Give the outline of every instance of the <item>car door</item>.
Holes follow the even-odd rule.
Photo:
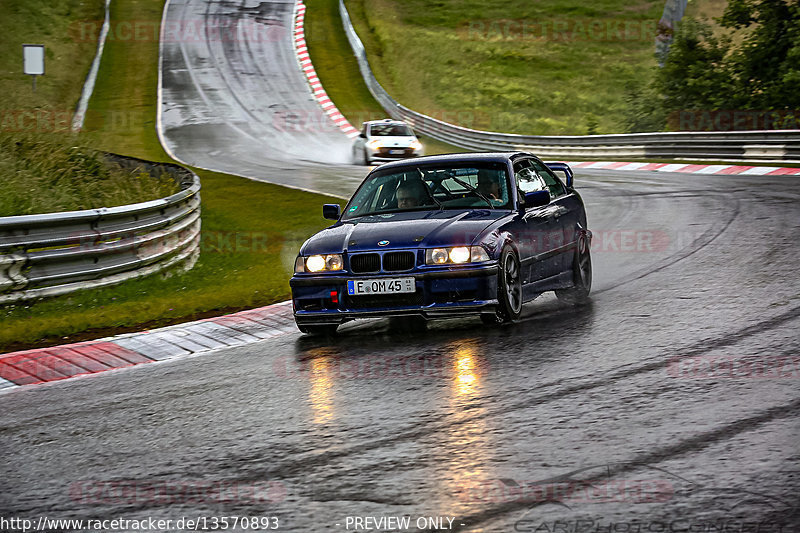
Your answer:
[[[535,207],[526,207],[520,222],[519,227],[521,237],[521,259],[523,275],[523,283],[529,283],[538,281],[560,273],[559,258],[554,257],[559,242],[557,237],[558,227],[554,219],[555,207],[550,205]],[[547,185],[542,176],[536,169],[534,160],[526,158],[514,163],[514,178],[521,198],[526,193],[541,190],[547,190]]]
[[[532,158],[531,163],[535,171],[544,182],[547,189],[550,193],[551,201],[547,211],[550,218],[551,234],[548,249],[553,253],[552,262],[556,274],[572,269],[573,249],[576,236],[575,229],[578,222],[578,215],[580,208],[580,202],[575,194],[571,194],[560,179],[543,162]]]

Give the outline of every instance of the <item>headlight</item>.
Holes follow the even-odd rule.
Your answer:
[[[449,255],[450,261],[457,264],[464,263],[468,262],[470,258],[470,249],[467,247],[455,247],[450,250]]]
[[[336,254],[326,256],[326,268],[331,271],[337,271],[342,269],[343,264],[341,255]]]
[[[427,250],[426,256],[426,264],[443,264],[447,262],[448,258],[448,250],[439,248],[440,249],[435,249]]]
[[[306,268],[311,272],[318,272],[323,270],[326,266],[326,262],[324,257],[320,255],[315,255],[309,257],[306,261]]]
[[[375,149],[380,147],[381,145],[381,141],[376,139],[367,142],[366,145],[371,148]]]
[[[337,271],[342,270],[343,266],[342,254],[331,254],[329,255],[313,255],[306,258],[300,257],[296,260],[295,268],[295,272],[310,272],[314,273],[324,271]]]
[[[421,150],[423,146],[420,141],[416,140],[414,140],[409,146],[415,150]]]
[[[489,260],[489,256],[485,249],[481,246],[459,246],[461,247],[438,248],[426,249],[426,264],[431,265],[454,264],[458,264],[482,262]]]
[[[481,246],[471,246],[471,256],[470,261],[474,263],[475,262],[480,262],[489,261],[489,256],[486,250]]]

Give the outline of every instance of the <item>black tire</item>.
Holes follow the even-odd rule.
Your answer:
[[[515,322],[520,318],[523,298],[520,261],[514,249],[510,245],[505,245],[501,254],[498,275],[498,298],[497,321],[504,322]],[[481,315],[485,323],[490,315]]]
[[[298,325],[298,329],[303,333],[308,335],[317,336],[331,336],[335,335],[337,330],[338,326],[337,324],[325,324],[323,325]]]
[[[369,165],[369,161],[367,156],[366,149],[359,149],[353,146],[352,155],[352,161],[354,165],[358,165],[367,166]]]
[[[366,166],[370,166],[372,163],[367,153],[366,149],[364,149],[363,154],[363,164]]]
[[[501,320],[497,312],[491,313],[481,313],[480,317],[483,323],[487,325],[493,325],[500,324]]]
[[[574,286],[567,289],[556,290],[555,294],[560,301],[573,305],[580,305],[588,302],[592,283],[592,268],[590,248],[588,239],[585,234],[581,234],[578,239],[572,265]]]

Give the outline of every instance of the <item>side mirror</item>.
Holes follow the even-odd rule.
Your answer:
[[[363,132],[362,131],[359,135],[360,138],[362,138],[366,139],[366,134]]]
[[[340,216],[341,209],[339,204],[323,204],[323,218],[333,220],[338,220]]]
[[[525,200],[524,204],[526,208],[538,207],[548,205],[550,202],[550,195],[549,191],[545,190],[539,190],[525,193],[524,200]]]

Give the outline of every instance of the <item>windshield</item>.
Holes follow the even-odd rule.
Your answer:
[[[411,136],[414,134],[406,124],[374,124],[370,126],[370,136]]]
[[[421,166],[375,172],[363,183],[346,207],[343,220],[368,215],[408,211],[423,211],[453,209],[508,209],[510,204],[507,168],[503,163],[488,162],[451,165]]]

